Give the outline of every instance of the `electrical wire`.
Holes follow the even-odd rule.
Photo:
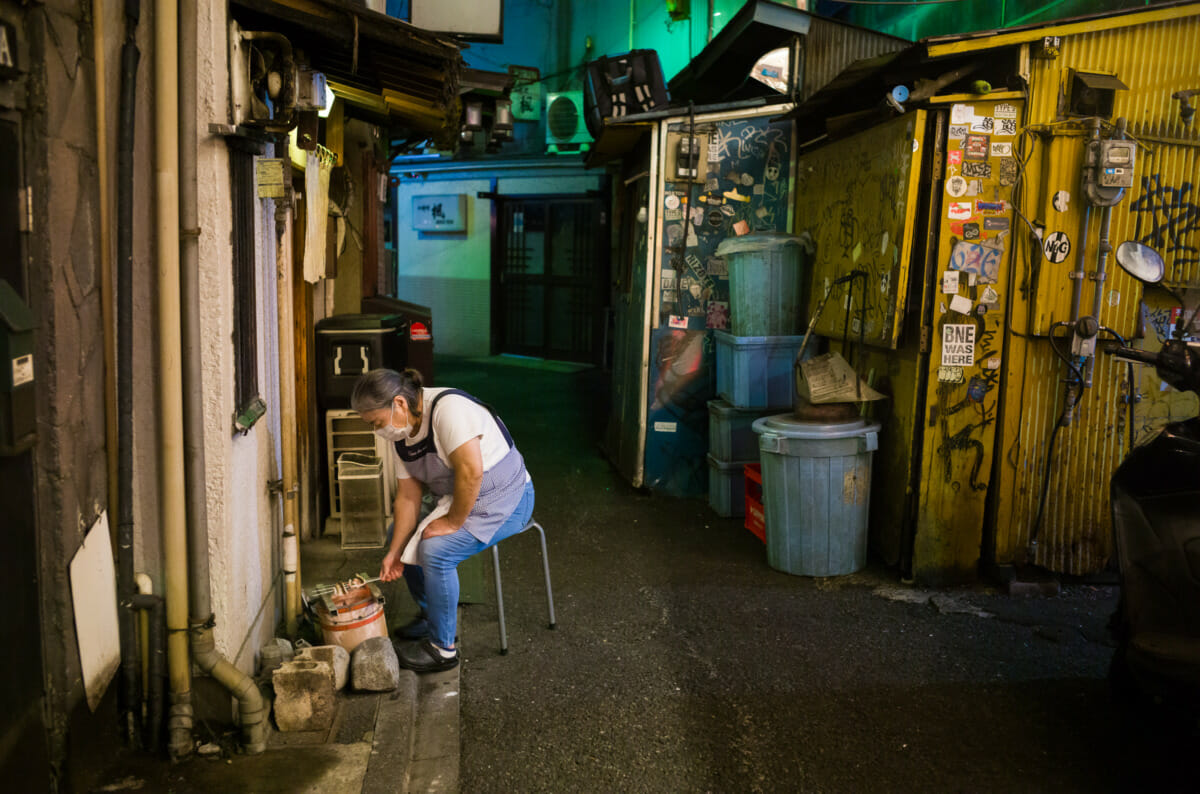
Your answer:
[[[1055,425],[1048,443],[1046,459],[1044,466],[1043,479],[1037,512],[1031,529],[1028,545],[1031,552],[1036,552],[1040,530],[1042,524],[1049,486],[1052,458],[1058,434],[1063,425],[1059,420]]]
[[[1047,448],[1038,507],[1030,532],[1028,545],[1031,551],[1036,550],[1044,515],[1048,492],[1054,449],[1060,429],[1069,423],[1069,416],[1073,409],[1077,399],[1073,392],[1074,389],[1082,390],[1084,380],[1082,371],[1069,357],[1061,351],[1057,343],[1060,338],[1054,332],[1061,327],[1071,327],[1068,321],[1061,321],[1050,326],[1048,337],[1052,349],[1057,356],[1064,361],[1075,377],[1074,382],[1068,382],[1066,402],[1062,413],[1054,426]]]

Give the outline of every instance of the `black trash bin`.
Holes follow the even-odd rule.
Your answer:
[[[316,325],[317,367],[317,398],[322,411],[350,408],[350,397],[356,380],[365,372],[380,367],[401,370],[407,366],[404,341],[409,326],[402,316],[391,314],[347,314],[333,316],[320,320]]]
[[[434,386],[433,355],[433,328],[431,308],[388,296],[373,296],[362,300],[363,311],[399,316],[404,320],[403,341],[405,366],[419,371],[426,386]]]

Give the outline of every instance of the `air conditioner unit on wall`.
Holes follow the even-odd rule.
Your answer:
[[[585,125],[583,95],[582,90],[569,92],[551,93],[547,94],[546,117],[546,144],[548,153],[569,153],[589,151],[592,139]]]

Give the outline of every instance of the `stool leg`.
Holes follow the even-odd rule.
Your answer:
[[[508,650],[503,599],[499,556],[498,544],[491,547],[493,561],[500,639],[501,649],[500,651],[501,655],[506,655]]]
[[[531,521],[530,525],[538,531],[540,539],[543,565],[546,587],[549,618],[549,628],[553,630],[556,626],[551,580],[548,558],[548,554],[544,530],[542,526],[535,521]]]

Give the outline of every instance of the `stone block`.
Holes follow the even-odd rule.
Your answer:
[[[290,661],[294,658],[294,652],[291,644],[286,638],[274,638],[260,648],[260,663],[262,675],[268,675],[284,663]]]
[[[312,731],[327,730],[331,726],[336,708],[333,671],[328,663],[311,659],[287,661],[273,672],[272,680],[275,692],[274,708],[276,723],[281,731]]]
[[[343,647],[336,645],[305,647],[297,652],[296,659],[312,659],[329,663],[333,673],[335,690],[341,690],[346,686],[348,677],[350,661],[350,653]]]
[[[355,649],[351,657],[350,672],[351,681],[354,689],[362,691],[391,691],[398,686],[400,670],[397,655],[390,639],[385,637],[372,637],[359,644]]]

